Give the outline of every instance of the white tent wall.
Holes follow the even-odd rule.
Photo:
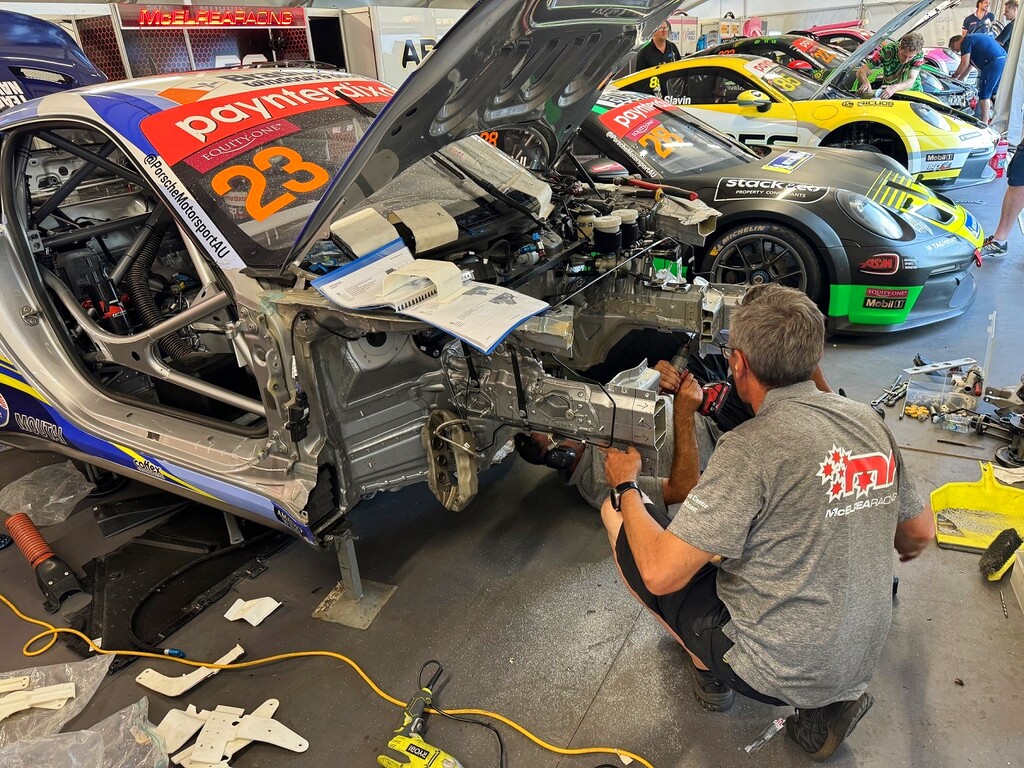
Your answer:
[[[738,19],[756,16],[763,19],[763,34],[778,34],[819,24],[827,24],[865,19],[869,29],[876,29],[913,4],[912,2],[826,2],[821,3],[826,7],[807,8],[807,3],[791,0],[770,4],[775,8],[782,6],[781,10],[764,11],[768,3],[753,0],[691,0],[681,5],[681,10],[702,20],[716,19],[731,11]],[[924,35],[927,46],[945,45],[951,36],[960,33],[963,20],[973,9],[973,2],[968,1],[945,12],[919,30]],[[999,11],[1003,3],[993,2],[993,12]]]

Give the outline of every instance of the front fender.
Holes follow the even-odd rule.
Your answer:
[[[851,276],[848,258],[840,237],[831,225],[815,211],[805,205],[787,204],[774,200],[748,201],[741,207],[727,207],[717,204],[722,213],[715,232],[722,233],[740,224],[749,224],[759,220],[771,222],[792,228],[804,237],[820,255],[830,283],[840,283],[849,282]],[[710,248],[710,244],[703,250],[702,255]]]

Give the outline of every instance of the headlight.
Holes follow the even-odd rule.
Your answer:
[[[879,236],[894,240],[902,238],[903,230],[890,214],[882,207],[865,196],[840,189],[836,193],[837,201],[844,212],[854,221],[867,230]]]
[[[915,101],[911,103],[911,107],[915,114],[930,125],[941,130],[948,130],[948,126],[945,120],[936,111],[926,104]]]

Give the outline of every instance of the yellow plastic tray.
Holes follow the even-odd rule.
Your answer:
[[[981,479],[975,482],[955,482],[945,484],[931,493],[931,504],[936,524],[936,539],[940,547],[973,552],[983,552],[997,535],[1006,528],[1015,528],[1019,533],[1024,534],[1024,491],[998,482],[994,476],[991,463],[981,463]]]

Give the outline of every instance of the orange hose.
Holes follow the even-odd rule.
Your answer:
[[[53,551],[28,515],[24,513],[18,513],[9,517],[6,522],[6,526],[11,536],[26,559],[31,565],[33,569],[46,560],[55,556]]]

